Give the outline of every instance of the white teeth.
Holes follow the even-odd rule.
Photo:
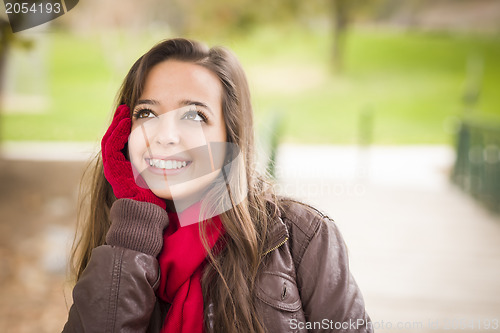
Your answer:
[[[169,160],[155,159],[150,159],[149,162],[150,166],[153,166],[157,168],[166,169],[168,170],[173,169],[179,169],[186,166],[188,162],[184,161]]]

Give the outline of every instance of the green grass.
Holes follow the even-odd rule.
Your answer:
[[[466,77],[466,65],[469,57],[476,55],[484,60],[484,76],[482,82],[482,93],[475,113],[475,117],[500,120],[500,61],[500,40],[477,36],[455,36],[416,34],[402,34],[383,32],[355,31],[350,35],[346,46],[345,67],[342,75],[329,76],[320,84],[299,94],[278,94],[261,92],[255,97],[261,110],[283,109],[287,115],[287,125],[286,140],[294,142],[331,143],[356,143],[359,137],[359,118],[362,110],[370,110],[374,117],[374,144],[422,144],[451,143],[454,139],[447,123],[461,116],[463,109],[462,99]],[[310,38],[304,34],[302,41],[309,48],[309,53],[296,56],[302,63],[315,65],[328,73],[328,36],[316,35]],[[275,57],[273,52],[273,63],[281,63]],[[291,67],[284,55],[283,63]],[[264,113],[257,110],[260,117]],[[295,66],[300,66],[298,59]]]
[[[328,33],[308,30],[262,28],[247,36],[209,42],[227,45],[238,55],[249,77],[258,126],[264,127],[270,118],[269,112],[282,112],[285,120],[285,141],[300,143],[321,143],[342,144],[357,143],[359,135],[359,118],[362,111],[369,110],[373,115],[373,143],[378,144],[423,144],[452,143],[453,135],[446,124],[460,116],[463,109],[462,98],[465,84],[467,60],[474,56],[484,61],[481,95],[475,111],[475,117],[495,120],[500,118],[500,39],[483,36],[462,36],[357,30],[351,31],[346,44],[344,72],[334,75],[329,64],[330,39]],[[95,141],[100,139],[110,118],[113,101],[122,79],[135,59],[155,42],[151,36],[131,36],[116,35],[103,39],[96,36],[84,37],[55,32],[51,37],[51,49],[48,82],[52,106],[43,114],[15,113],[4,113],[1,120],[3,140],[56,140]]]

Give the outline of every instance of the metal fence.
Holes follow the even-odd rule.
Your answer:
[[[457,138],[457,155],[452,176],[452,181],[475,198],[496,212],[500,212],[500,125],[483,123],[468,120],[464,120],[460,125]]]

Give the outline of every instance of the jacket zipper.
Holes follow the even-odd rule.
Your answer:
[[[267,255],[267,254],[275,250],[284,244],[288,239],[288,237],[284,237],[286,238],[280,243],[278,245],[267,251],[261,256],[263,257]]]

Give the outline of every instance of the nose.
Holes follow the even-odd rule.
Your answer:
[[[159,117],[159,121],[154,131],[152,141],[155,145],[162,146],[167,146],[172,145],[179,144],[180,140],[180,134],[179,127],[177,123],[173,117],[168,117],[167,115],[163,115]]]

